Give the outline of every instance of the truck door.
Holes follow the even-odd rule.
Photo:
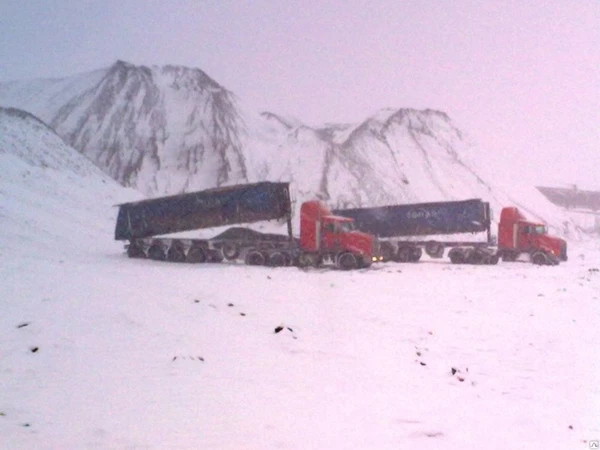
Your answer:
[[[517,240],[517,248],[522,251],[526,251],[532,247],[532,235],[531,231],[532,231],[530,226],[526,224],[519,224]]]
[[[323,225],[322,238],[322,248],[325,250],[331,250],[336,248],[339,244],[339,237],[337,233],[336,223],[329,221],[324,221]]]

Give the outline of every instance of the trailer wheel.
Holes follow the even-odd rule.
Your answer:
[[[192,246],[189,250],[186,257],[186,261],[190,263],[202,263],[206,262],[206,254],[203,248],[196,246]]]
[[[223,256],[220,250],[209,249],[207,252],[207,262],[220,263],[224,260]]]
[[[289,266],[293,264],[293,258],[291,254],[286,252],[283,252],[283,255],[285,259],[285,266]]]
[[[157,243],[153,243],[150,247],[148,251],[148,258],[153,260],[164,261],[166,260],[166,254],[162,245],[163,244]]]
[[[349,252],[344,252],[339,255],[336,259],[336,263],[337,267],[343,270],[350,270],[358,268],[358,261],[355,255]]]
[[[409,258],[409,262],[418,262],[420,259],[422,255],[422,249],[418,247],[413,247],[411,250],[410,256]]]
[[[269,256],[268,261],[268,265],[272,267],[282,267],[287,265],[287,259],[283,253],[279,252],[274,252]]]
[[[184,262],[186,259],[186,257],[183,245],[180,241],[173,241],[167,253],[167,260],[174,262]]]
[[[246,255],[245,260],[245,264],[254,266],[265,265],[266,260],[265,255],[261,252],[257,250],[250,250]]]
[[[143,247],[141,243],[140,243],[136,240],[131,240],[127,248],[127,253],[128,257],[133,258],[146,258],[146,255],[144,251],[143,252]]]
[[[298,260],[298,267],[318,267],[322,263],[322,259],[319,255],[312,253],[300,253]]]
[[[433,258],[442,258],[444,253],[444,244],[436,241],[428,241],[425,246],[425,251],[427,255]]]
[[[411,257],[412,252],[411,247],[400,247],[397,252],[396,259],[399,262],[409,262]]]
[[[224,243],[222,247],[221,248],[221,252],[224,258],[228,260],[233,260],[237,259],[240,253],[240,248],[236,245],[232,243]]]
[[[383,259],[381,261],[386,262],[394,259],[394,249],[391,243],[387,242],[383,242],[381,245],[380,249],[380,253]]]
[[[532,254],[531,259],[532,263],[538,265],[545,265],[549,264],[548,258],[546,254],[540,251],[539,251]]]
[[[478,249],[467,249],[465,257],[465,261],[469,264],[479,265],[484,263],[485,257]]]
[[[483,263],[487,265],[494,265],[498,264],[499,260],[499,259],[498,255],[492,254],[494,255],[489,255],[484,258]]]

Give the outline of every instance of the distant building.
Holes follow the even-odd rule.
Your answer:
[[[598,213],[600,210],[600,191],[595,191],[579,190],[575,184],[572,188],[542,187],[536,187],[549,201],[556,205],[569,210],[573,210],[581,212],[585,212]]]

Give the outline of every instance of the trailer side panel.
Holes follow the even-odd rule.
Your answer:
[[[351,218],[355,221],[357,228],[362,231],[376,235],[381,238],[408,236],[435,235],[490,231],[490,212],[489,203],[476,199],[471,200],[400,205],[393,205],[378,207],[334,210],[333,214]]]
[[[120,205],[115,232],[115,240],[129,240],[205,228],[283,218],[291,216],[291,204],[289,194],[289,183],[260,182],[262,183],[239,185],[134,202]]]

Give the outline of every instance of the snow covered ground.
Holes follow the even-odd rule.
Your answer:
[[[208,264],[195,266],[126,259],[109,240],[86,253],[51,251],[5,253],[0,271],[2,290],[0,377],[2,382],[0,444],[3,448],[144,448],[287,449],[570,448],[587,448],[583,441],[600,437],[600,374],[597,351],[600,334],[600,251],[596,248],[571,250],[572,260],[558,267],[539,267],[522,263],[469,267],[428,261],[412,265],[389,264],[367,272],[306,272],[293,268],[276,269]]]
[[[554,268],[523,263],[501,263],[496,266],[455,266],[443,261],[423,261],[417,264],[384,264],[367,271],[340,272],[209,264],[191,265],[128,259],[112,237],[117,210],[112,205],[135,198],[97,171],[84,170],[84,160],[74,151],[66,167],[33,153],[43,147],[58,158],[65,149],[59,141],[34,141],[31,133],[11,136],[9,126],[0,132],[0,224],[0,449],[148,448],[215,449],[587,449],[591,440],[600,439],[600,271],[600,245],[597,241],[569,242],[569,261]]]

